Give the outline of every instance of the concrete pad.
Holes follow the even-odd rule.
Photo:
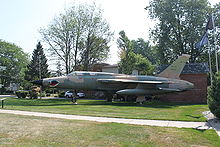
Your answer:
[[[204,129],[212,129],[208,123],[204,122],[193,122],[179,121],[175,121],[157,120],[153,120],[135,119],[130,119],[118,118],[100,117],[86,116],[74,115],[56,114],[48,113],[34,112],[24,111],[12,110],[8,110],[0,109],[0,113],[15,114],[20,115],[35,116],[42,117],[57,118],[64,119],[79,120],[83,120],[101,122],[110,122],[127,124],[140,125],[158,126],[165,127],[170,127],[185,128]]]
[[[0,95],[0,98],[5,97],[17,97],[14,95]]]

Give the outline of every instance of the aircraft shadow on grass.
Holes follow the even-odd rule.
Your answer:
[[[77,105],[83,105],[87,106],[92,105],[103,105],[126,107],[137,107],[156,108],[172,108],[182,106],[186,106],[195,105],[193,104],[175,103],[162,102],[155,100],[145,102],[142,104],[131,102],[123,102],[125,101],[119,102],[108,102],[105,100],[96,100],[90,99],[92,100],[80,100]],[[71,100],[63,99],[38,99],[34,100],[30,99],[26,99],[21,101],[16,101],[6,102],[6,105],[17,106],[56,106],[68,106],[72,105],[74,109],[75,104],[72,103]],[[188,116],[196,118],[198,116]]]

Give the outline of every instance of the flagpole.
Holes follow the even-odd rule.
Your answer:
[[[213,12],[212,14],[212,18],[213,30],[214,46],[215,51],[216,65],[216,71],[218,72],[219,71],[218,66],[218,58],[217,51],[216,38],[216,29],[214,20],[213,16]]]
[[[212,66],[211,61],[211,49],[210,44],[208,39],[208,43],[209,53],[209,67],[210,71],[209,69],[210,73],[210,77],[211,87],[212,85],[213,80],[212,77],[213,79],[212,74],[212,69],[211,64]]]

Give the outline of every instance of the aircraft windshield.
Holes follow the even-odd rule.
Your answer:
[[[117,74],[112,73],[100,72],[95,72],[81,71],[77,71],[73,72],[67,75],[70,76],[102,76],[109,75],[107,76],[119,75]]]

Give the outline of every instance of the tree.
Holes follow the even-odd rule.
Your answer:
[[[134,56],[131,42],[126,35],[124,31],[120,31],[119,34],[121,36],[117,39],[117,43],[120,50],[119,51],[119,56],[120,60],[119,65],[119,72],[122,73],[127,74],[131,74],[133,69],[132,70],[134,61],[133,55]]]
[[[72,49],[73,43],[74,41],[71,35],[72,35],[72,26],[73,24],[71,19],[70,16],[64,15],[65,14],[60,14],[58,18],[57,16],[53,21],[48,27],[47,29],[41,29],[40,33],[42,34],[43,38],[44,41],[50,46],[49,50],[51,54],[51,56],[55,56],[65,64],[65,69],[67,74],[69,73],[72,65],[71,60],[72,57],[73,59]]]
[[[83,70],[88,70],[91,64],[103,61],[107,58],[109,52],[109,48],[108,44],[111,40],[113,34],[110,30],[110,26],[102,16],[102,10],[94,5],[96,4],[90,5],[80,5],[74,6],[67,10],[66,10],[64,14],[61,14],[53,20],[51,24],[45,29],[41,29],[41,33],[45,42],[50,46],[50,53],[59,58],[65,65],[66,75],[73,70],[77,70],[78,67],[82,67]]]
[[[57,67],[56,76],[62,76],[62,66],[59,60],[56,64],[57,64]]]
[[[0,78],[1,84],[2,84],[6,87],[7,85],[8,87],[10,83],[20,83],[23,81],[24,77],[24,73],[26,66],[28,63],[29,62],[27,57],[29,56],[25,53],[23,51],[20,47],[16,46],[15,44],[6,42],[7,41],[0,40],[0,66],[5,66],[6,68],[6,70],[2,71],[0,71]]]
[[[84,70],[86,71],[90,69],[90,66],[94,64],[102,61],[106,59],[108,55],[109,51],[109,47],[106,40],[102,38],[98,38],[94,35],[88,38],[87,39],[85,47],[85,50],[82,51],[81,56],[81,61],[83,66],[82,70]]]
[[[191,54],[190,62],[196,62],[199,58],[202,53],[203,55],[204,49],[200,50],[195,50],[195,43],[199,41],[201,36],[203,35],[204,31],[204,25],[206,21],[206,17],[211,9],[210,5],[207,0],[165,0],[161,1],[155,0],[151,0],[150,5],[146,8],[149,12],[151,19],[157,19],[158,23],[154,26],[156,26],[152,31],[152,35],[157,46],[158,54],[160,58],[160,63],[167,63],[171,62],[176,59],[179,55],[184,54]]]
[[[220,89],[219,91],[220,87],[220,72],[216,73],[216,74],[213,79],[213,83],[211,87],[209,88],[208,93],[208,100],[207,100],[210,111],[217,117],[220,118]]]
[[[214,16],[214,20],[216,28],[217,26],[216,33],[217,45],[220,46],[220,3],[217,3],[214,7],[212,11],[212,12]]]
[[[119,55],[120,57],[119,68],[119,72],[126,74],[131,74],[134,69],[135,71],[135,69],[139,71],[139,74],[145,75],[148,74],[152,74],[153,72],[153,67],[151,63],[148,59],[148,58],[141,55],[144,54],[145,56],[147,54],[147,52],[139,50],[138,46],[139,48],[140,46],[136,44],[139,41],[132,40],[134,41],[130,41],[128,37],[126,35],[124,31],[119,32],[120,38],[117,40],[118,46],[120,49]],[[139,55],[139,51],[141,53],[143,53]]]
[[[145,57],[144,57],[140,54],[135,54],[134,59],[135,60],[134,63],[135,63],[133,68],[137,70],[138,70],[139,73],[137,74],[142,75],[152,75],[154,70],[154,67],[153,67],[151,62]]]
[[[25,72],[25,80],[31,81],[40,79],[49,77],[50,75],[49,71],[48,70],[48,66],[46,57],[44,53],[43,48],[40,42],[39,41],[37,45],[36,46],[36,50],[35,48],[32,55],[32,59],[30,63],[30,64],[27,65],[27,70]]]
[[[209,46],[208,45],[208,44],[203,47],[203,52],[200,57],[199,57],[197,61],[200,62],[208,62],[209,60],[209,51],[211,51],[211,55],[212,71],[214,74],[216,71],[216,57],[215,52],[214,37],[213,35],[214,29],[211,29],[206,32],[208,32]],[[220,7],[220,3],[217,3],[212,9],[213,18],[213,22],[214,22],[216,27],[215,34],[216,44],[217,48],[216,48],[218,53],[219,51],[220,41],[220,28],[219,30],[220,22]],[[208,18],[207,16],[206,24],[206,26],[211,17],[211,15],[210,13]],[[220,59],[220,55],[218,54],[218,59]],[[220,64],[219,67],[220,69]]]
[[[158,57],[156,55],[156,50],[154,50],[154,49],[151,45],[150,47],[150,42],[148,41],[146,41],[142,38],[138,38],[137,40],[133,40],[131,41],[133,49],[134,49],[134,53],[139,54],[143,55],[142,56],[147,58],[152,64],[156,64],[158,61]]]

